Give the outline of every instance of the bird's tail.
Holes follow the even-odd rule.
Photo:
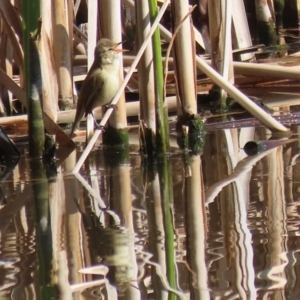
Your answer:
[[[74,133],[75,129],[75,128],[77,124],[74,122],[72,126],[71,132],[70,132],[69,136],[71,139]]]
[[[84,114],[84,112],[82,110],[78,111],[77,109],[76,113],[74,123],[73,123],[71,131],[69,136],[71,139],[77,126],[80,122]]]

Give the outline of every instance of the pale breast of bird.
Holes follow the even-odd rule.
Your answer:
[[[105,69],[103,67],[101,76],[103,81],[103,86],[102,84],[101,92],[98,94],[98,98],[94,106],[94,107],[101,106],[108,104],[109,104],[117,92],[119,88],[120,84],[119,76],[119,68],[116,68],[116,66],[111,66],[107,65]]]

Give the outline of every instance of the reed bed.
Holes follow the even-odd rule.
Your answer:
[[[74,119],[77,93],[92,63],[95,44],[101,37],[110,38],[130,51],[122,57],[121,84],[111,103],[118,106],[117,110],[110,106],[105,112],[100,108],[95,110],[96,119],[101,119],[100,129],[91,133],[88,144],[78,160],[75,151],[63,155],[53,164],[46,164],[37,159],[26,160],[27,151],[14,172],[14,181],[4,179],[9,186],[3,193],[0,212],[4,265],[14,267],[4,268],[4,293],[12,287],[20,297],[26,283],[26,291],[37,298],[78,297],[74,292],[94,288],[91,292],[108,293],[107,299],[115,299],[125,293],[128,299],[158,298],[181,299],[218,297],[234,295],[232,288],[238,286],[239,297],[256,299],[257,293],[282,292],[280,284],[291,290],[286,274],[297,274],[293,255],[285,255],[284,265],[280,256],[294,250],[298,211],[297,196],[299,144],[285,136],[280,140],[266,140],[271,131],[286,133],[287,128],[257,103],[268,100],[272,107],[289,112],[290,106],[300,104],[298,67],[299,31],[293,31],[298,25],[298,15],[290,14],[290,3],[300,1],[284,1],[220,0],[209,1],[195,0],[150,1],[142,0],[38,1],[36,18],[28,18],[30,6],[24,8],[25,4],[36,4],[33,0],[0,0],[0,71],[1,123],[15,126],[18,134],[24,126],[31,149],[30,157],[45,156],[44,132],[53,135],[59,145],[73,149],[75,144],[66,134],[69,125]],[[231,97],[265,126],[260,128],[224,129],[225,121],[203,141],[203,129],[207,110],[221,115],[224,121]],[[140,129],[138,143],[143,155],[128,155],[129,116]],[[109,147],[90,153],[103,129],[105,135],[122,135],[118,147]],[[273,266],[279,268],[291,266],[283,275],[281,283],[270,276],[268,290],[261,269],[269,273]],[[256,156],[244,157],[243,145],[252,138],[259,138]],[[263,269],[254,264],[262,248],[267,261],[271,256],[271,263],[263,263]],[[176,115],[176,137],[169,133],[169,118]],[[183,150],[169,155],[170,145],[175,146],[175,141]],[[271,30],[265,36],[256,30],[256,24]],[[262,239],[261,229],[265,229],[272,238]],[[224,274],[228,274],[228,266],[232,266],[232,276],[227,276],[224,289]],[[257,102],[250,100],[248,95],[260,97]],[[298,278],[291,276],[289,283],[294,284]],[[11,261],[13,248],[18,254]],[[37,131],[26,130],[33,125]],[[41,138],[38,142],[34,139],[38,134]],[[251,239],[258,231],[257,240]],[[260,219],[250,219],[260,214]],[[294,132],[300,128],[291,126]],[[286,14],[293,16],[287,21]]]
[[[28,21],[31,27],[26,26],[25,1],[2,0],[0,4],[0,102],[1,114],[14,122],[14,116],[26,113],[36,122],[39,117],[42,122],[45,117],[45,131],[56,135],[56,141],[60,144],[73,145],[57,122],[62,111],[69,110],[71,116],[75,108],[77,92],[93,60],[93,53],[96,42],[103,36],[119,42],[123,40],[123,46],[131,51],[123,59],[124,70],[120,74],[121,81],[149,33],[157,4],[159,9],[164,5],[167,9],[139,64],[133,70],[133,74],[127,85],[122,85],[123,90],[117,96],[122,99],[118,103],[119,109],[115,111],[110,119],[109,126],[115,129],[114,136],[120,129],[126,136],[127,120],[125,101],[132,94],[138,93],[141,104],[138,112],[140,128],[141,148],[146,149],[147,154],[168,150],[167,112],[167,101],[161,90],[163,85],[168,96],[176,96],[177,102],[178,128],[189,127],[192,116],[201,113],[202,107],[197,101],[200,94],[206,93],[209,99],[218,102],[220,107],[224,109],[229,95],[238,102],[265,126],[273,131],[286,131],[287,129],[240,92],[234,84],[242,76],[244,86],[251,84],[254,78],[259,76],[264,81],[266,77],[271,81],[286,80],[286,84],[298,81],[298,47],[299,34],[296,30],[298,20],[297,1],[293,0],[294,6],[283,1],[245,1],[239,0],[225,1],[215,0],[211,2],[191,0],[174,1],[134,1],[130,0],[68,1],[35,1],[39,10],[41,18],[37,17]],[[33,64],[27,62],[29,55],[26,45],[28,38],[38,44],[40,67],[38,80],[41,84],[39,102],[44,112],[37,117],[30,115],[30,97],[27,83],[30,79],[25,66],[32,68]],[[165,58],[164,44],[171,42],[174,34],[171,58]],[[167,71],[165,79],[159,79],[163,65]],[[283,64],[285,58],[290,58],[290,64]],[[192,5],[196,5],[196,10],[188,12]],[[207,85],[206,76],[212,85]],[[161,140],[156,138],[163,132]],[[42,135],[29,133],[30,136]],[[157,146],[166,143],[163,147]]]

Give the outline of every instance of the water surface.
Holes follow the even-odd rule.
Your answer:
[[[111,150],[105,151],[98,145],[77,176],[72,175],[73,168],[82,151],[82,144],[64,160],[53,166],[28,160],[27,148],[21,149],[22,157],[14,169],[2,177],[0,207],[0,299],[219,299],[299,299],[300,295],[300,237],[299,199],[300,194],[299,141],[297,135],[295,141],[290,143],[278,142],[254,156],[247,156],[242,149],[248,140],[269,140],[270,132],[263,128],[246,127],[207,132],[203,151],[199,155],[180,151],[172,141],[172,150],[169,156],[155,161],[142,160],[137,146],[132,145],[128,158],[120,157],[120,153]],[[297,125],[293,125],[293,131],[297,132]]]

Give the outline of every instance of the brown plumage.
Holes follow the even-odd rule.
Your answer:
[[[94,61],[81,87],[78,99],[75,118],[71,132],[70,137],[72,136],[76,127],[85,114],[86,117],[90,113],[92,113],[95,108],[99,106],[103,106],[109,104],[112,99],[115,95],[120,85],[119,78],[119,52],[124,51],[121,49],[116,49],[119,43],[115,43],[108,39],[103,38],[96,44],[94,55]]]

